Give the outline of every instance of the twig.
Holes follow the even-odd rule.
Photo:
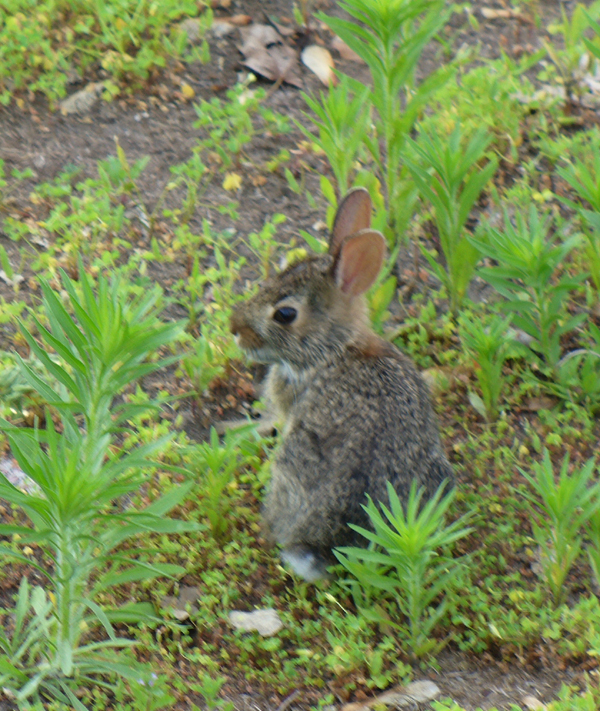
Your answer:
[[[281,703],[277,708],[276,711],[284,711],[301,695],[301,690],[298,689],[292,693],[285,699]]]

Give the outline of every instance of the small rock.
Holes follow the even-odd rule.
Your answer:
[[[5,272],[5,271],[0,269],[0,279],[10,286],[13,286],[21,283],[24,281],[24,277],[19,274],[14,274],[10,278]]]
[[[541,701],[530,695],[526,695],[528,696],[523,697],[522,702],[523,706],[532,711],[543,711],[547,708]]]
[[[192,586],[182,586],[178,596],[166,596],[161,602],[161,607],[167,609],[172,609],[174,617],[181,622],[187,620],[190,616],[198,611],[198,607],[194,604],[200,599],[200,591],[198,587]]]
[[[219,39],[227,36],[233,33],[237,29],[236,26],[229,21],[225,20],[214,20],[212,24],[210,29],[210,33],[215,37]]]
[[[15,460],[5,457],[0,460],[0,473],[14,486],[19,489],[28,493],[39,494],[40,491],[38,485],[26,474],[22,471]]]
[[[414,708],[414,705],[427,702],[437,697],[440,693],[440,689],[435,683],[428,680],[423,680],[410,683],[405,686],[396,688],[369,699],[344,705],[341,711],[365,711],[373,706],[384,705],[393,706],[397,708],[409,706]]]
[[[229,621],[235,628],[245,631],[258,631],[261,636],[267,637],[275,635],[283,626],[276,610],[269,608],[268,609],[256,610],[251,612],[233,611],[229,612]]]
[[[60,104],[60,110],[63,115],[78,114],[89,112],[97,102],[104,88],[104,82],[98,82],[89,84],[81,90],[76,92],[64,100]]]
[[[375,699],[376,703],[399,707],[412,706],[417,703],[424,703],[433,699],[440,694],[439,687],[433,682],[425,680],[410,683],[397,691],[384,692]]]

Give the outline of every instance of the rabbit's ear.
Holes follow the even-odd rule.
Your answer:
[[[359,232],[348,237],[342,244],[339,256],[334,267],[334,271],[336,282],[341,291],[352,296],[357,296],[367,291],[375,281],[382,267],[386,246],[385,239],[381,233],[370,229],[364,229]]]
[[[365,188],[357,188],[348,192],[339,206],[335,217],[330,239],[329,252],[332,256],[337,257],[342,243],[345,238],[359,231],[370,227],[372,206],[370,196],[368,192]]]

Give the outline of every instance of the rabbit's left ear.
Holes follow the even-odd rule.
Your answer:
[[[340,203],[335,217],[330,239],[329,252],[335,259],[339,253],[342,243],[345,238],[362,230],[370,227],[372,206],[370,195],[365,188],[355,188],[348,193]]]
[[[367,291],[375,281],[382,267],[386,249],[385,239],[380,232],[369,229],[363,229],[347,238],[342,243],[338,258],[334,266],[334,274],[336,282],[341,291],[351,296],[357,296]]]

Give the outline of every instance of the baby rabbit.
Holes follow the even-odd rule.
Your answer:
[[[265,391],[283,423],[282,441],[272,464],[272,479],[263,512],[272,539],[283,547],[282,557],[297,574],[310,581],[322,576],[333,559],[331,549],[343,545],[363,545],[367,542],[348,527],[348,523],[369,527],[368,518],[362,507],[369,495],[375,501],[388,502],[386,484],[389,480],[402,500],[406,500],[414,478],[431,496],[444,480],[452,480],[452,470],[443,452],[427,389],[410,358],[371,331],[364,294],[377,279],[384,258],[385,242],[381,233],[370,229],[371,201],[368,192],[360,187],[347,194],[337,210],[327,255],[309,256],[264,283],[256,295],[238,307],[230,322],[240,345],[254,361],[271,364]]]

